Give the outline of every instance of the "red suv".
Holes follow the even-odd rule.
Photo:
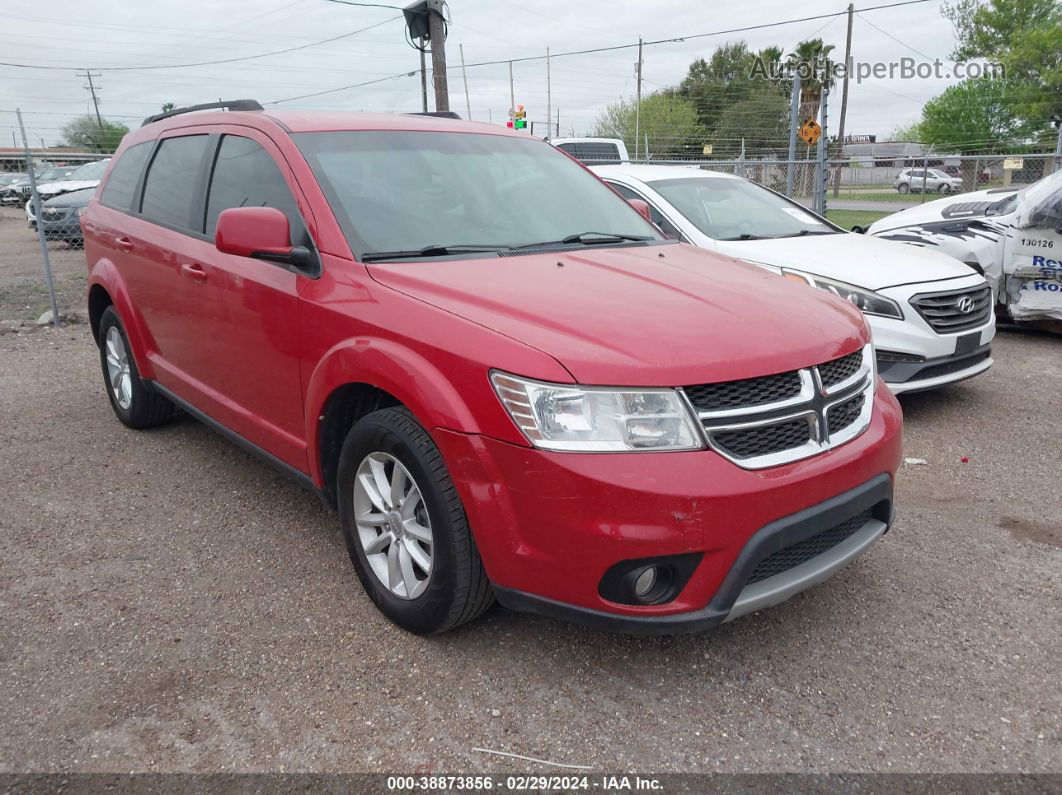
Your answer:
[[[660,633],[699,630],[778,602],[830,575],[884,534],[892,518],[892,484],[900,452],[901,413],[876,375],[868,328],[859,310],[829,294],[664,237],[644,216],[571,158],[540,140],[495,126],[421,115],[265,112],[253,101],[237,101],[225,112],[171,111],[128,134],[82,220],[89,273],[89,312],[112,408],[133,429],[159,425],[182,409],[287,472],[337,508],[351,559],[368,596],[395,623],[418,634],[445,631],[479,615],[497,598],[504,606],[622,631]]]

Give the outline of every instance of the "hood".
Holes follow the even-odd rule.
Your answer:
[[[44,183],[37,186],[38,192],[41,196],[50,195],[55,195],[90,188],[94,188],[98,185],[100,180],[64,180]]]
[[[44,204],[47,207],[80,207],[87,206],[89,202],[95,194],[95,187],[62,194],[45,201]]]
[[[723,241],[718,243],[720,251],[729,255],[775,267],[789,268],[875,290],[897,285],[970,276],[970,268],[952,257],[922,248],[854,233],[828,235],[812,235],[796,238],[782,238],[771,240]]]
[[[649,246],[602,248],[502,257],[372,263],[366,267],[377,281],[553,356],[582,384],[634,386],[673,386],[746,378],[785,371],[833,359],[854,351],[870,339],[860,311],[826,292],[775,275],[760,268],[683,244]]]
[[[988,189],[968,193],[952,195],[906,209],[887,216],[877,221],[869,227],[868,233],[877,234],[890,229],[949,220],[959,221],[971,217],[983,217],[984,213],[955,212],[958,210],[969,209],[974,210],[978,207],[997,203],[1011,196],[1023,186],[1016,186],[1014,191],[995,189]],[[959,205],[969,205],[968,208],[957,207]]]

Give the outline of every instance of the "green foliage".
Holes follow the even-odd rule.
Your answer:
[[[789,100],[772,85],[761,85],[744,100],[729,107],[722,113],[712,137],[713,156],[724,158],[737,158],[740,153],[743,138],[746,153],[751,154],[768,150],[778,150],[787,148],[789,121]]]
[[[637,149],[641,154],[645,147],[645,136],[648,136],[649,154],[658,159],[687,156],[692,153],[700,154],[705,131],[699,122],[696,110],[691,102],[670,92],[662,91],[645,96],[642,100],[638,127],[641,141]],[[593,135],[603,137],[622,139],[631,155],[635,150],[636,102],[632,100],[621,100],[607,106],[598,116]]]
[[[1028,132],[1026,123],[1015,115],[1012,104],[1013,87],[1009,81],[986,78],[966,80],[947,89],[924,105],[922,121],[917,125],[922,142],[932,145],[939,151],[971,153],[1012,151],[1025,140]]]
[[[888,141],[916,142],[920,142],[922,134],[920,122],[912,122],[908,124],[896,127],[888,136]]]
[[[799,117],[801,121],[811,119],[818,120],[824,83],[832,89],[834,82],[831,68],[833,63],[829,56],[834,49],[834,45],[826,45],[820,37],[799,42],[795,49],[787,57],[787,63],[793,71],[799,70],[801,80]]]
[[[102,119],[102,126],[94,115],[87,114],[76,118],[64,126],[61,132],[63,145],[93,152],[108,153],[113,153],[124,135],[129,132],[129,128],[123,124]]]
[[[171,102],[165,102],[161,107],[162,112],[168,112],[176,108],[175,103]]]

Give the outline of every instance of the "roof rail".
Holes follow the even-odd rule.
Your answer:
[[[259,111],[264,109],[258,101],[250,99],[233,100],[214,102],[179,108],[150,116],[144,119],[142,126],[167,118],[191,112],[212,109],[223,109],[235,111]]]
[[[404,115],[413,115],[462,120],[459,114],[453,111],[428,111],[424,112],[411,112]]]

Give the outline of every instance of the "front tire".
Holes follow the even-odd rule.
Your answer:
[[[441,633],[477,617],[493,604],[493,595],[462,505],[438,448],[425,430],[405,408],[388,408],[369,414],[354,425],[344,443],[339,462],[337,483],[339,516],[348,551],[362,585],[373,602],[394,624],[417,634]]]
[[[901,194],[907,194],[910,192],[910,188],[909,184],[905,183],[901,183],[897,188],[898,192]]]
[[[140,377],[125,331],[113,306],[106,309],[101,317],[97,334],[101,364],[106,390],[114,413],[123,424],[135,429],[144,429],[168,422],[175,415],[175,408],[172,403],[149,388]]]

